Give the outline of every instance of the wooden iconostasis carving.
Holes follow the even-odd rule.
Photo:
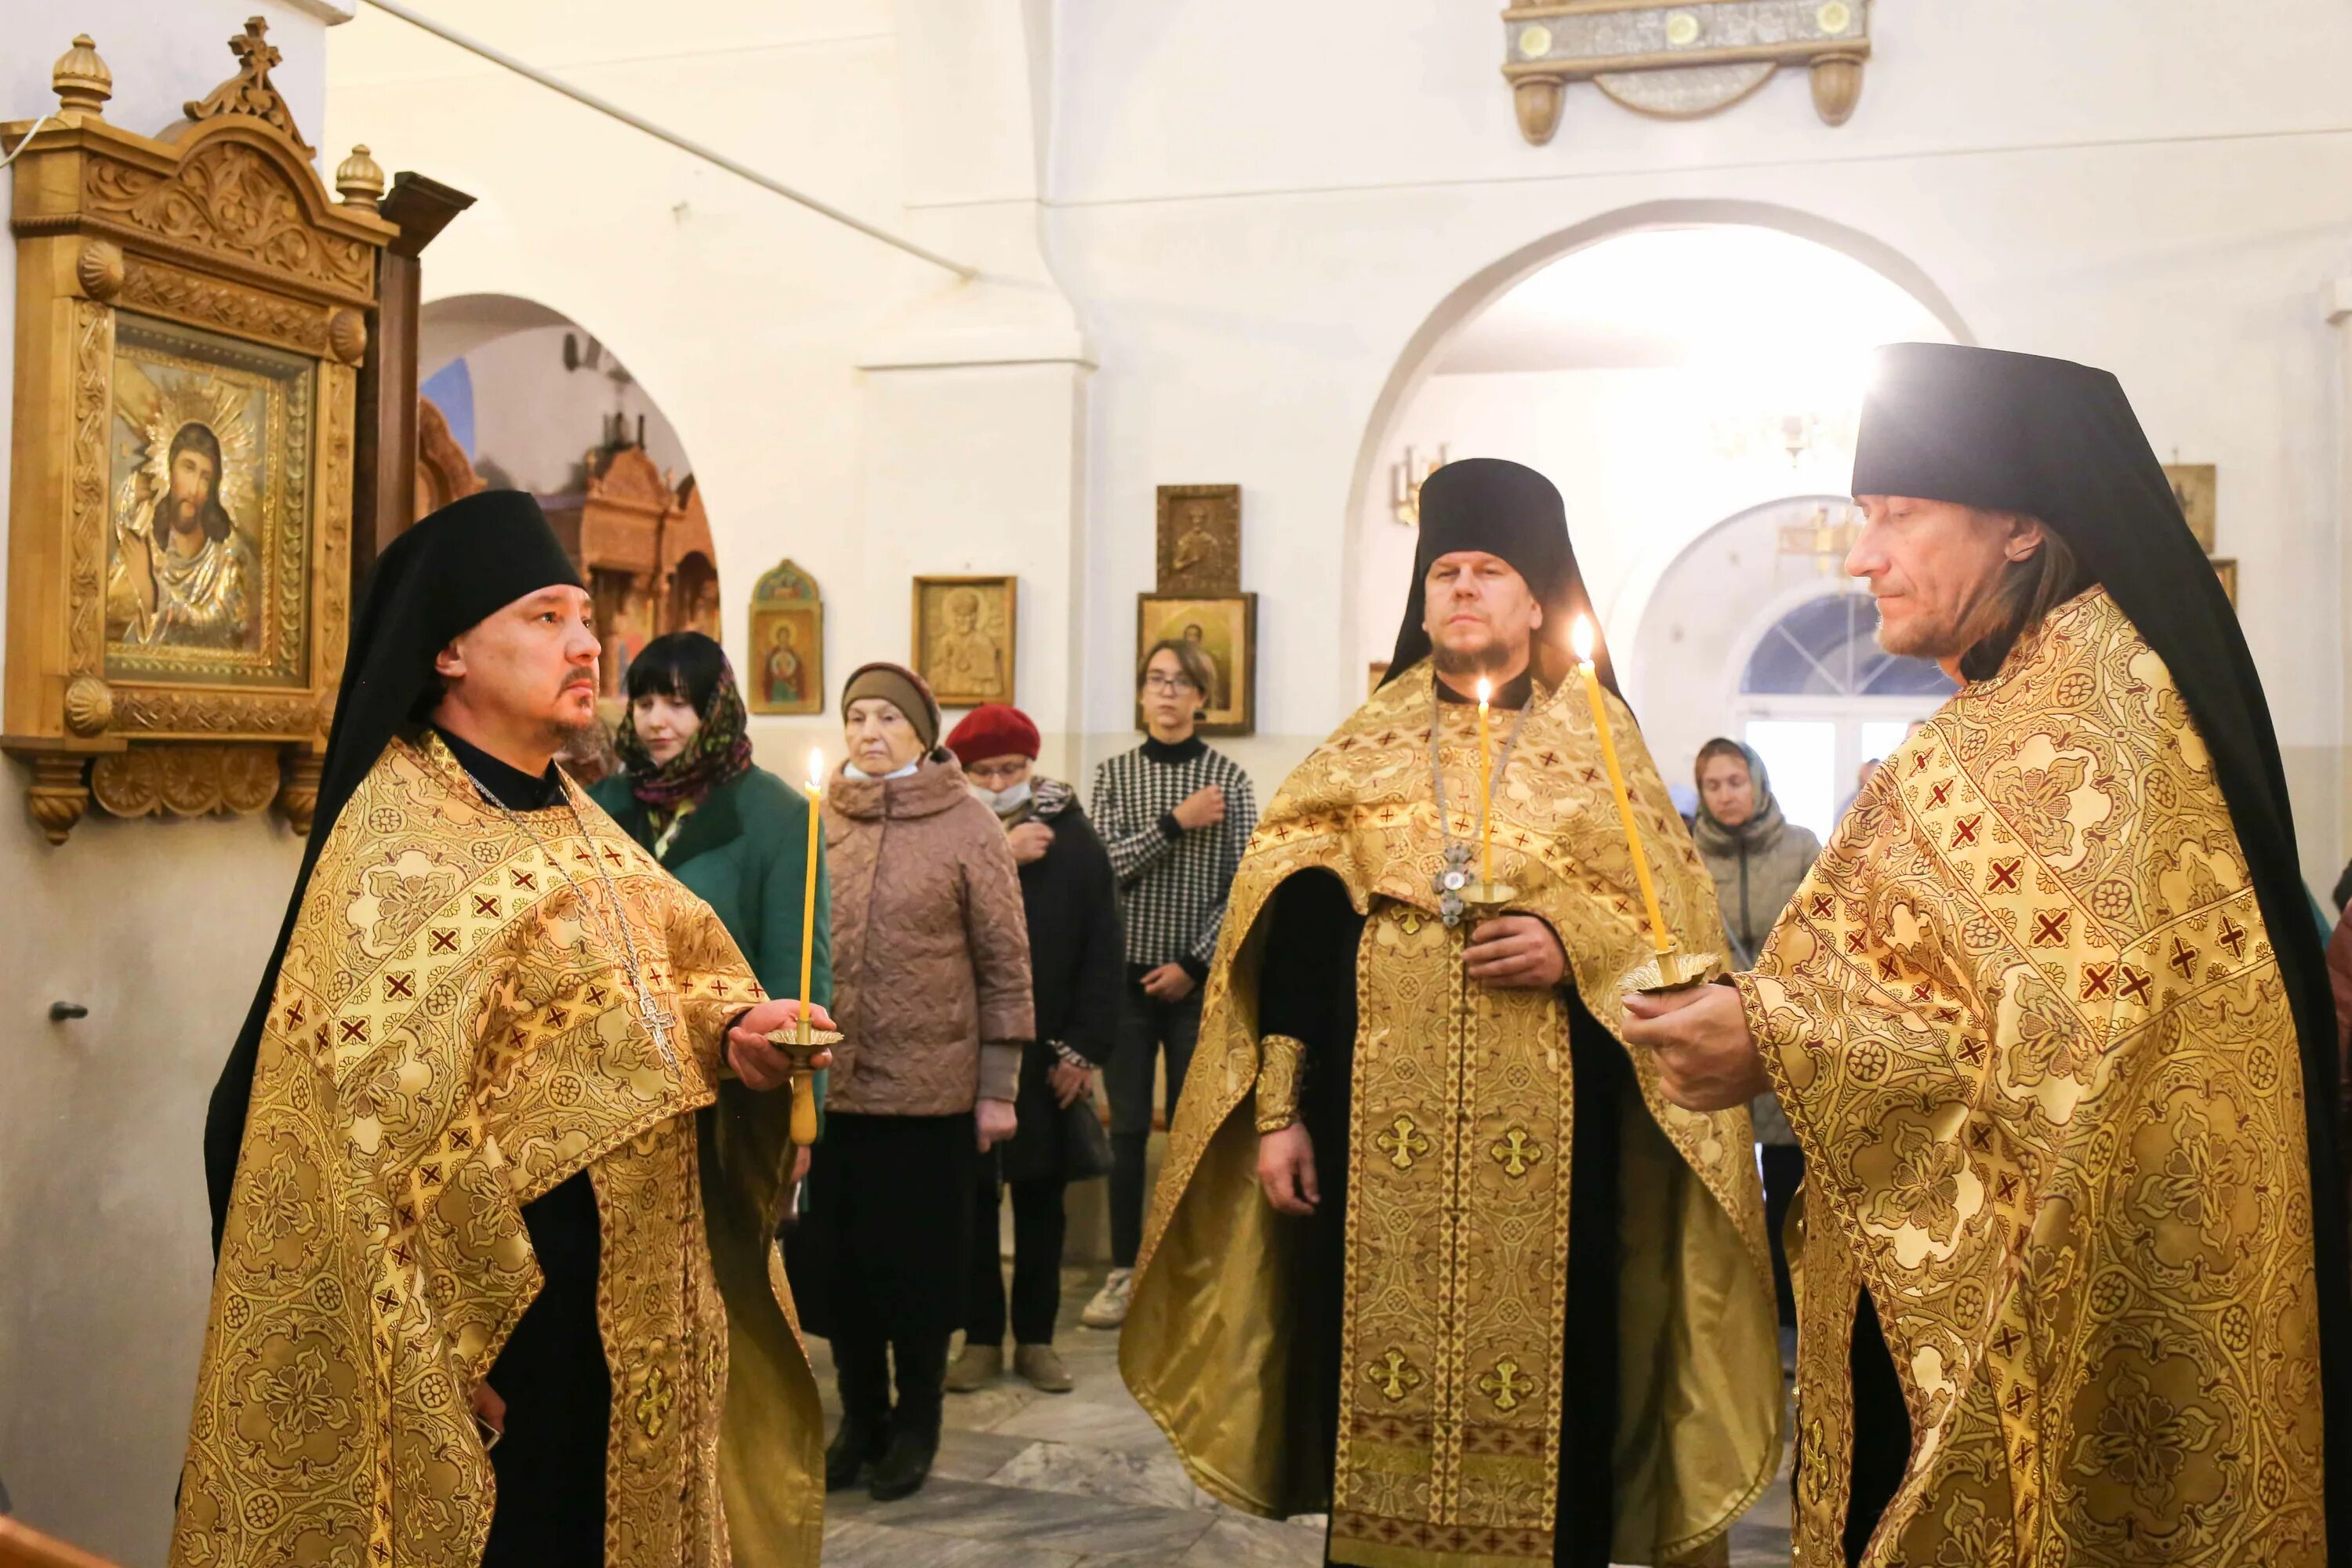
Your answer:
[[[586,489],[575,498],[541,498],[550,521],[588,580],[604,653],[599,668],[604,698],[617,699],[624,693],[628,664],[653,637],[681,630],[699,631],[718,640],[720,635],[719,594],[715,546],[699,487],[690,475],[680,482],[660,468],[640,443],[606,446],[588,453]]]
[[[30,764],[27,807],[52,842],[62,843],[93,800],[116,816],[259,812],[276,802],[297,831],[307,831],[349,636],[357,376],[368,353],[380,252],[398,232],[377,214],[383,173],[361,149],[342,163],[330,192],[268,74],[280,58],[257,17],[230,45],[239,68],[153,137],[107,121],[112,73],[85,35],[53,67],[54,110],[0,128],[16,155],[12,224],[18,261],[5,703],[0,746]]]

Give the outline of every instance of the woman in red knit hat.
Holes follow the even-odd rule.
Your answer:
[[[1121,1005],[1122,947],[1114,877],[1107,852],[1068,785],[1034,772],[1041,742],[1035,724],[1015,708],[992,703],[971,710],[947,738],[974,795],[992,807],[1005,827],[1019,870],[1031,954],[1037,1036],[1024,1053],[1017,1100],[1018,1131],[994,1159],[983,1159],[974,1197],[971,1279],[965,1299],[966,1345],[945,1382],[950,1392],[974,1392],[1001,1375],[1008,1313],[996,1219],[1003,1184],[1012,1191],[1014,1240],[1011,1321],[1017,1373],[1045,1393],[1068,1392],[1073,1380],[1052,1346],[1065,1232],[1064,1198],[1066,1182],[1107,1173],[1108,1142],[1075,1120],[1093,1113],[1092,1068],[1108,1060]]]

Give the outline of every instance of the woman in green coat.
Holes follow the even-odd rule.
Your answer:
[[[623,770],[591,787],[592,797],[685,886],[712,908],[772,997],[798,997],[808,843],[808,804],[800,792],[751,763],[743,700],[721,647],[708,637],[688,631],[656,638],[628,666],[628,705],[615,742]],[[783,1277],[772,1247],[713,1249],[713,1264],[726,1284],[730,1389],[720,1435],[719,1474],[725,1509],[740,1563],[748,1542],[772,1539],[775,1526],[774,1457],[803,1440],[806,1423],[822,1425],[817,1394],[795,1325],[780,1299],[777,1310],[735,1310],[736,1303],[767,1300],[762,1281],[782,1297]],[[717,1102],[698,1111],[698,1136],[705,1155],[763,1125],[742,1111],[742,1085],[723,1080]],[[831,999],[829,906],[821,854],[810,1001]],[[772,1235],[780,1215],[745,1214],[728,1235]],[[745,1193],[708,1189],[707,1202],[741,1205],[761,1201]],[[803,1148],[793,1171],[795,1184],[806,1173],[810,1151]]]
[[[614,742],[624,770],[593,786],[592,797],[685,886],[713,908],[770,996],[798,996],[808,847],[808,802],[803,792],[752,763],[744,704],[734,673],[719,643],[690,630],[655,637],[630,662],[625,679],[628,705]],[[831,999],[830,899],[820,849],[810,999],[823,1005]],[[809,1152],[802,1150],[794,1179],[804,1173]]]

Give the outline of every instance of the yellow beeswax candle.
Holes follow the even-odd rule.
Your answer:
[[[823,793],[823,757],[820,750],[813,750],[809,758],[808,826],[799,996],[802,1004],[798,1020],[797,1040],[803,1056],[811,1042],[811,1016],[814,942],[821,835],[821,810]],[[807,1146],[814,1143],[819,1131],[810,1074],[797,1071],[792,1076],[791,1137],[795,1145]]]
[[[1477,729],[1481,837],[1481,881],[1487,888],[1493,888],[1491,765],[1489,716],[1490,682],[1482,677],[1477,685]]]
[[[1588,699],[1605,769],[1631,853],[1654,952],[1664,955],[1673,951],[1675,943],[1666,928],[1643,840],[1620,764],[1602,691],[1592,658],[1595,634],[1588,618],[1579,616],[1571,634],[1580,672]]]

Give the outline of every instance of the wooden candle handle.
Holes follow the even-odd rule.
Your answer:
[[[790,1135],[793,1144],[803,1147],[813,1146],[818,1136],[818,1118],[811,1074],[794,1073],[791,1079]]]

